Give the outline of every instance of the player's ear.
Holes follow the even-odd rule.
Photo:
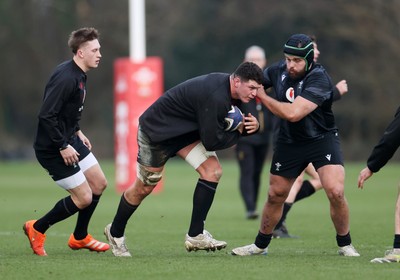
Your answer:
[[[234,83],[235,87],[239,87],[241,82],[241,81],[240,77],[236,77],[238,76],[234,77]]]
[[[78,49],[77,52],[78,56],[81,58],[85,57],[84,56],[82,49]]]

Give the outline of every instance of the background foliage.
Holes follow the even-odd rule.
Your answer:
[[[288,1],[254,0],[247,1],[233,0],[196,0],[192,1],[176,0],[146,0],[147,55],[163,57],[166,89],[190,77],[214,71],[231,72],[242,60],[244,49],[253,43],[265,47],[270,63],[282,58],[282,45],[292,33],[316,34],[321,54],[320,61],[327,68],[335,82],[343,78],[348,80],[350,92],[334,107],[343,142],[343,148],[346,159],[365,159],[392,117],[398,105],[400,46],[400,1],[394,0],[311,0],[307,1],[293,0]],[[36,118],[47,79],[56,65],[72,56],[67,46],[67,39],[71,31],[83,26],[94,26],[100,30],[103,58],[99,69],[89,73],[88,88],[89,93],[81,126],[94,144],[97,156],[111,158],[113,154],[113,63],[116,58],[129,56],[128,33],[128,1],[84,0],[2,0],[0,4],[0,58],[0,158],[32,157],[32,140],[35,132]]]

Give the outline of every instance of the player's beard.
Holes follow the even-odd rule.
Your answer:
[[[293,69],[287,69],[289,76],[291,79],[296,80],[300,79],[305,76],[305,69],[304,69],[300,71],[296,71],[292,68]]]

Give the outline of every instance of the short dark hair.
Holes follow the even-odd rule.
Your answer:
[[[74,54],[76,54],[80,46],[88,41],[91,41],[99,38],[99,31],[92,27],[85,27],[74,31],[70,34],[68,42],[68,45],[71,49]]]
[[[234,72],[233,74],[235,77],[239,77],[241,80],[246,82],[250,80],[255,80],[258,84],[262,84],[264,79],[263,73],[261,68],[256,64],[252,62],[242,62],[237,68]]]

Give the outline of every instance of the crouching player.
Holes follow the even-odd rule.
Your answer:
[[[222,170],[215,151],[228,148],[237,143],[239,136],[255,133],[259,128],[259,123],[253,115],[247,115],[244,119],[244,125],[233,131],[226,130],[225,119],[232,105],[242,102],[246,103],[255,98],[257,90],[262,87],[263,75],[262,70],[254,63],[247,62],[240,65],[233,74],[221,73],[213,73],[193,78],[178,85],[169,90],[146,110],[139,119],[138,139],[137,178],[133,185],[123,193],[115,216],[111,224],[106,225],[105,233],[115,256],[130,257],[131,255],[127,248],[124,233],[128,221],[144,199],[150,194],[161,179],[163,168],[168,159],[176,155],[184,159],[198,172],[200,177],[196,184],[193,197],[193,206],[190,225],[185,238],[185,246],[188,251],[221,249],[227,246],[227,242],[216,240],[203,226],[213,201],[217,186],[222,174]]]

